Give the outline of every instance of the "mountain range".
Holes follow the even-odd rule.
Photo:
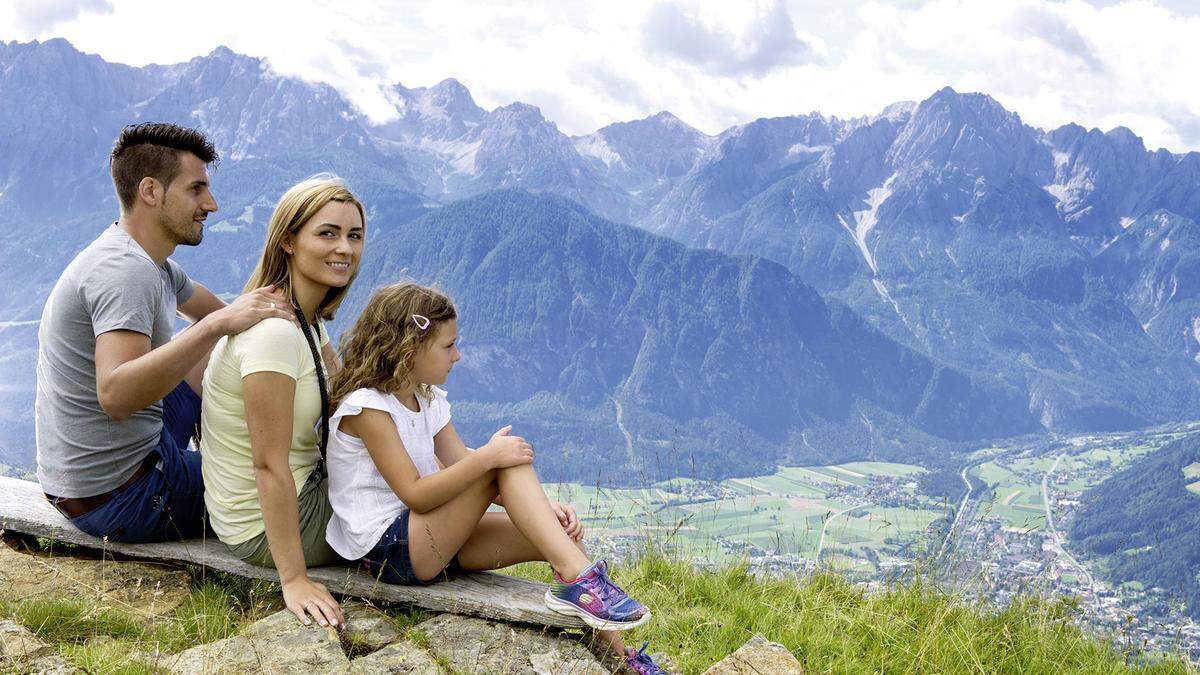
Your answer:
[[[330,86],[277,75],[266,62],[221,48],[185,63],[136,68],[107,62],[59,40],[0,44],[0,224],[7,226],[0,253],[13,264],[0,268],[0,445],[0,462],[28,466],[31,454],[32,356],[40,307],[61,268],[118,213],[106,167],[107,152],[123,123],[168,120],[205,129],[223,155],[212,176],[221,211],[210,217],[205,243],[175,256],[195,278],[221,294],[237,293],[255,260],[274,201],[289,184],[321,170],[343,175],[369,207],[366,266],[342,316],[360,307],[369,286],[406,275],[443,284],[464,309],[464,363],[450,384],[461,422],[479,435],[507,416],[520,419],[556,450],[551,474],[594,480],[597,466],[577,467],[582,452],[594,453],[614,481],[638,475],[736,475],[782,462],[857,457],[940,456],[984,439],[1037,431],[1116,429],[1189,418],[1200,403],[1200,280],[1196,231],[1200,208],[1200,155],[1150,151],[1129,129],[1033,128],[988,96],[942,89],[923,101],[897,103],[872,116],[844,120],[817,113],[757,120],[707,136],[666,111],[576,137],[565,135],[535,107],[518,102],[485,111],[455,79],[427,87],[392,86],[393,120],[373,123]]]

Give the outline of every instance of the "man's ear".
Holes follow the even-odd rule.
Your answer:
[[[148,206],[159,206],[164,196],[164,191],[160,182],[156,179],[147,175],[139,181],[137,192],[137,199]]]

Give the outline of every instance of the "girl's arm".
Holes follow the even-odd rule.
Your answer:
[[[435,436],[435,456],[442,470],[471,455],[474,451],[466,446],[458,435],[451,420]],[[502,496],[498,494],[493,500],[494,504],[503,506]]]
[[[434,440],[436,457],[446,468],[471,455],[473,451],[465,445],[458,435],[452,421],[448,421],[444,427],[435,435]]]
[[[293,423],[293,410],[296,381],[286,374],[269,371],[250,373],[243,378],[244,405],[251,446],[255,476],[269,548],[279,574],[286,605],[306,626],[310,621],[306,614],[310,614],[323,626],[329,624],[340,625],[344,622],[340,607],[323,585],[309,581],[301,543],[297,495],[289,461]]]
[[[366,408],[356,415],[343,417],[338,429],[362,440],[377,469],[398,497],[415,513],[425,513],[440,506],[459,494],[471,484],[492,470],[532,462],[532,450],[523,439],[498,433],[489,443],[475,452],[465,452],[465,456],[445,469],[422,478],[408,454],[389,414],[381,410]]]

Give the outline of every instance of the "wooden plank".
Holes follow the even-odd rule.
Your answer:
[[[400,586],[380,582],[351,567],[328,566],[309,569],[309,577],[326,585],[331,592],[386,601],[404,602],[435,611],[470,615],[496,620],[560,627],[583,627],[577,618],[552,612],[544,604],[545,584],[489,572],[461,574],[451,579],[426,586]],[[188,562],[246,577],[278,582],[276,570],[253,566],[232,556],[224,545],[214,538],[159,543],[133,544],[107,542],[81,532],[46,501],[38,483],[0,476],[0,529],[48,538],[143,559]]]

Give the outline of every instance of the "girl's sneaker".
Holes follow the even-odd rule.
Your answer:
[[[645,606],[631,598],[608,577],[606,561],[598,561],[582,571],[576,580],[569,582],[554,573],[554,583],[545,595],[545,602],[548,608],[559,613],[577,616],[590,626],[600,630],[624,630],[638,626],[650,619],[650,613]]]
[[[648,642],[643,642],[641,649],[626,648],[624,659],[626,666],[639,675],[668,675],[666,671],[656,664],[647,652]]]

